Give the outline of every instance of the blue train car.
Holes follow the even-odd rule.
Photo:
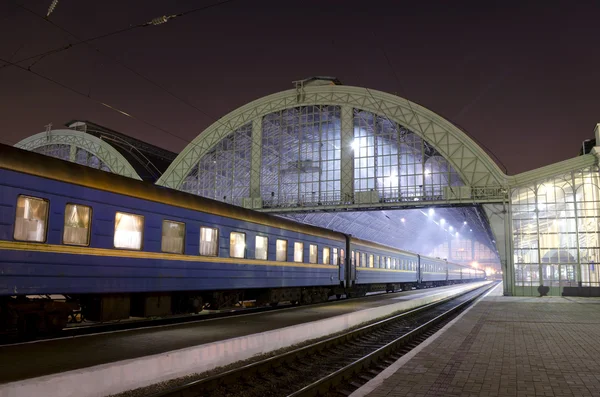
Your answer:
[[[384,290],[389,292],[402,289],[409,289],[418,284],[418,255],[371,242],[352,238],[350,256],[351,268],[355,270],[347,278],[352,280],[352,284],[357,289],[366,292],[380,291]]]
[[[387,291],[481,279],[481,273],[460,267],[460,278],[450,277],[447,262],[357,239],[325,229],[302,224],[234,206],[6,146],[0,144],[0,330],[16,329],[20,332],[61,330],[75,306],[89,319],[100,321],[126,318],[131,315],[144,317],[198,311],[207,306],[214,308],[230,305],[245,299],[256,299],[258,304],[276,304],[282,301],[309,303],[324,301],[333,295],[361,296],[370,291]],[[52,294],[63,296],[62,300],[47,298]]]
[[[306,302],[323,301],[330,295],[343,293],[345,272],[344,262],[345,236],[328,230],[304,225],[195,196],[158,187],[119,176],[3,146],[0,150],[0,297],[6,310],[16,312],[14,296],[61,294],[82,303],[88,318],[103,320],[128,317],[134,311],[139,315],[161,315],[198,308],[208,303],[213,307],[247,298],[273,303],[285,300]],[[55,320],[63,314],[58,312],[43,320],[61,328],[64,322]],[[41,314],[37,313],[33,320],[38,328]]]

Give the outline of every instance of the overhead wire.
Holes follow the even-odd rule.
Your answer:
[[[40,57],[44,57],[65,51],[79,45],[88,43],[130,31],[136,29],[151,26],[155,26],[163,24],[172,19],[198,12],[203,11],[236,1],[238,0],[224,0],[215,3],[174,14],[161,16],[145,22],[133,25],[113,31],[105,33],[86,39],[78,39],[79,41],[62,46],[48,51],[15,61],[17,64]],[[59,29],[77,38],[76,36],[52,21],[50,19],[39,14],[17,1],[13,0],[13,3],[24,10],[44,20]],[[8,64],[0,66],[0,69],[13,65]]]
[[[143,24],[134,25],[130,28],[127,28],[90,39],[82,40],[76,35],[68,30],[19,3],[14,2],[20,7],[35,16],[44,20],[52,25],[56,28],[68,34],[78,40],[74,45],[85,44],[92,49],[133,73],[147,82],[163,91],[184,104],[199,112],[210,120],[219,124],[224,127],[229,128],[219,118],[212,116],[202,109],[137,71],[115,57],[108,54],[102,51],[91,43],[91,41],[129,30],[132,28],[160,24],[176,17],[185,15],[215,7],[215,6],[233,2],[234,0],[227,0],[193,9],[166,17],[155,18],[150,22]],[[91,96],[32,70],[31,65],[27,68],[16,64],[28,59],[35,58],[35,56],[23,60],[12,62],[0,58],[0,62],[5,62],[9,66],[15,66],[22,70],[30,72],[35,75],[94,102],[119,113],[181,140],[187,144],[198,146],[193,140],[186,139],[155,124],[147,121],[113,105],[94,99]],[[63,47],[38,55],[43,57],[57,53],[72,47],[72,45]],[[251,145],[263,146],[262,144],[254,142],[250,140]],[[281,155],[277,153],[274,155],[281,160],[283,159]],[[157,24],[151,22],[158,20]]]

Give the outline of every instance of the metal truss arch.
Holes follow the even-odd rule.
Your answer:
[[[66,129],[58,129],[36,134],[22,140],[14,145],[15,147],[30,151],[54,145],[61,145],[69,149],[69,155],[64,159],[77,163],[78,148],[96,157],[110,172],[134,179],[141,180],[141,178],[124,156],[108,143],[94,136],[81,131]],[[105,168],[97,166],[96,168],[104,169]]]
[[[276,112],[301,106],[320,105],[338,106],[366,111],[385,118],[410,130],[437,150],[457,172],[465,184],[471,187],[506,187],[506,176],[484,150],[455,125],[426,108],[394,95],[371,89],[347,86],[326,85],[328,86],[311,86],[279,92],[253,101],[231,112],[214,123],[201,133],[183,150],[158,181],[157,184],[173,188],[180,188],[186,177],[199,160],[225,137],[245,125],[261,123],[263,116]]]

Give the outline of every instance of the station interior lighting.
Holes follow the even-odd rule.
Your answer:
[[[445,224],[445,220],[443,217],[440,221],[440,224],[443,225]]]
[[[449,226],[449,230],[452,231],[453,231],[453,227],[451,226]]]
[[[428,212],[429,216],[433,216],[435,212],[433,208],[430,208]]]
[[[405,218],[401,218],[401,222],[404,223],[405,222]]]

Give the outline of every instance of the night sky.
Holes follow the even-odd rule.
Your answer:
[[[458,124],[499,158],[511,175],[575,156],[584,139],[592,138],[595,124],[600,122],[600,2],[511,2],[395,1],[286,1],[240,0],[177,18],[162,25],[136,29],[93,42],[107,57],[84,45],[46,57],[33,65],[32,70],[184,138],[180,140],[12,66],[0,69],[0,141],[10,144],[42,130],[51,121],[56,129],[71,119],[86,119],[176,152],[217,118],[254,99],[292,87],[291,81],[315,75],[337,76],[345,85],[363,86],[397,94],[418,103]],[[153,18],[208,5],[209,1],[60,0],[49,20],[85,39],[141,23]],[[15,61],[78,41],[42,19],[17,6],[13,0],[0,0],[0,58]],[[185,105],[115,62],[115,58],[203,110],[206,115]],[[51,0],[19,0],[34,12],[45,15]],[[28,68],[34,60],[19,64]]]

